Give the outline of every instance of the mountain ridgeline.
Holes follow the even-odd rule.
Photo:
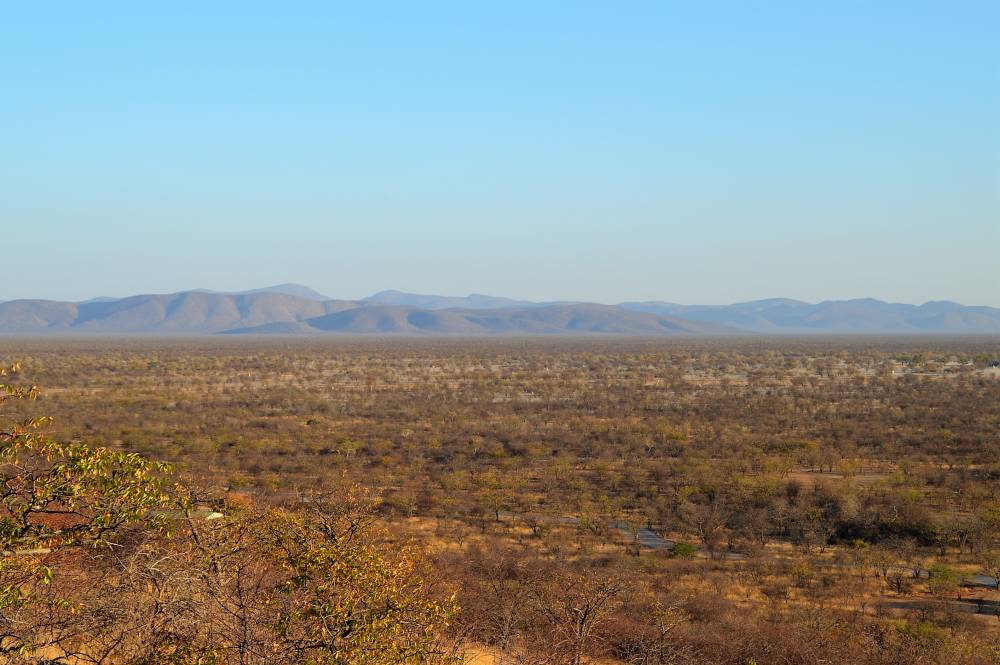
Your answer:
[[[963,333],[1000,334],[1000,309],[935,301],[920,305],[897,304],[868,299],[808,303],[784,298],[720,306],[684,305],[666,302],[628,302],[615,305],[566,302],[533,302],[474,294],[463,298],[385,291],[357,301],[331,299],[305,286],[285,284],[235,293],[195,290],[171,294],[139,295],[117,299],[104,297],[77,303],[42,300],[17,300],[0,303],[0,333],[33,335],[47,333],[112,334],[317,334],[514,335],[602,334],[644,336],[758,333],[773,334],[843,333],[874,334]]]

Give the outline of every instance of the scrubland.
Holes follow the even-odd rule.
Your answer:
[[[212,533],[189,512],[187,554],[170,569],[180,576],[208,547],[196,541],[239,534],[269,548],[267,571],[296,570],[296,576],[261,585],[286,605],[281,585],[318,572],[290,542],[364,530],[365,558],[405,553],[415,586],[405,596],[422,618],[421,650],[378,661],[363,653],[325,661],[304,646],[316,635],[302,633],[282,658],[311,662],[419,662],[454,659],[480,663],[1000,663],[1000,379],[998,338],[844,338],[305,339],[264,337],[233,339],[0,338],[0,361],[23,365],[9,384],[40,387],[39,399],[7,401],[1,415],[12,423],[32,413],[53,417],[45,430],[51,439],[171,463],[191,507],[218,513]],[[77,584],[94,574],[85,554],[67,554],[48,536],[34,562]],[[268,662],[228,645],[207,661],[174,647],[157,652],[172,662]],[[76,662],[143,662],[121,647],[99,658],[75,635]],[[12,663],[67,656],[53,644],[10,656]],[[32,620],[23,607],[4,629],[12,645],[13,624]],[[416,639],[401,618],[392,640]],[[99,567],[117,588],[131,578]],[[318,558],[344,556],[342,539]],[[58,629],[73,633],[74,616],[66,615]],[[175,619],[155,612],[161,632]],[[104,603],[90,592],[80,606]],[[7,567],[25,557],[6,552]],[[199,615],[178,611],[190,625]]]

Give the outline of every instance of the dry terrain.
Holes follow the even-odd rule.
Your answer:
[[[6,407],[10,417],[26,410],[54,417],[47,430],[56,439],[132,452],[176,464],[178,477],[198,487],[225,516],[234,505],[295,505],[318,493],[361,486],[371,493],[379,548],[413,548],[459,608],[440,637],[449,651],[476,663],[998,663],[1000,597],[995,588],[1000,559],[1000,383],[994,363],[1000,356],[998,338],[920,338],[556,339],[202,338],[175,339],[0,338],[0,359],[24,366],[15,382],[40,386],[38,401]]]

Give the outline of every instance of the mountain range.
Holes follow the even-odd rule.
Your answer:
[[[101,334],[375,334],[480,335],[589,334],[646,335],[861,333],[874,334],[903,333],[1000,333],[1000,309],[941,301],[912,305],[864,299],[810,303],[787,299],[772,299],[726,305],[684,305],[661,301],[627,302],[612,305],[578,302],[535,302],[478,294],[456,297],[384,291],[359,300],[337,300],[301,285],[286,284],[239,292],[222,292],[200,289],[170,294],[137,295],[123,298],[102,297],[80,302],[17,300],[0,303],[0,334],[76,333]]]

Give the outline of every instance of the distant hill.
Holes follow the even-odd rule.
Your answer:
[[[316,291],[308,286],[292,283],[287,283],[266,287],[235,292],[220,291],[202,288],[188,290],[182,293],[195,293],[229,295],[252,295],[264,293],[274,293],[294,296],[319,302],[329,301],[333,299]],[[79,305],[114,302],[125,299],[123,298],[101,296],[78,302]]]
[[[322,302],[332,300],[329,296],[322,294],[307,286],[292,283],[283,284],[237,292],[222,292],[203,289],[197,289],[196,291],[207,293],[223,293],[231,295],[251,295],[263,293],[274,293],[295,296],[301,298]]]
[[[541,305],[541,303],[477,294],[459,297],[407,293],[394,290],[385,290],[362,299],[363,302],[380,305],[409,306],[435,310],[455,308],[476,309],[491,309],[513,307],[532,307]]]
[[[113,298],[97,298],[79,303],[38,300],[0,301],[0,334],[77,333],[102,334],[374,334],[473,335],[601,334],[642,335],[714,334],[746,332],[772,334],[843,333],[859,334],[974,333],[985,334],[1000,333],[1000,309],[965,305],[944,301],[913,305],[865,299],[811,303],[787,299],[772,299],[726,305],[684,305],[667,302],[630,302],[613,305],[586,303],[539,303],[475,294],[459,297],[414,294],[387,290],[359,301],[330,299],[307,287],[292,283],[237,293],[225,293],[203,290]]]
[[[105,303],[120,300],[120,298],[103,296],[99,296],[77,303],[80,304]]]
[[[192,291],[173,294],[133,296],[116,300],[79,303],[32,300],[12,301],[0,304],[0,333],[34,334],[45,333],[134,334],[318,334],[329,333],[356,334],[437,334],[460,335],[499,334],[577,334],[592,333],[637,335],[698,334],[737,332],[730,328],[711,323],[688,321],[678,317],[627,311],[613,306],[592,304],[548,305],[486,309],[431,309],[408,306],[370,304],[366,302],[329,300],[324,302],[279,293],[263,292],[240,295]]]
[[[331,300],[324,302],[275,293],[235,295],[191,291],[174,294],[134,296],[110,301],[75,303],[33,300],[17,300],[0,304],[0,333],[35,333],[58,332],[103,333],[205,334],[241,327],[252,327],[278,322],[294,322],[327,314],[340,309],[358,306],[355,302]]]
[[[326,332],[356,334],[440,334],[463,335],[498,334],[609,334],[632,335],[707,334],[732,333],[736,330],[715,324],[689,321],[675,317],[667,317],[640,312],[629,312],[613,306],[592,304],[548,305],[525,308],[501,308],[488,310],[462,309],[436,310],[404,306],[369,305],[341,311],[303,321],[297,328],[296,332]],[[264,333],[279,332],[272,326],[261,326],[257,328],[226,331],[232,333]]]
[[[1000,333],[1000,309],[987,307],[967,306],[948,301],[930,302],[920,305],[889,303],[873,299],[860,299],[840,301],[827,301],[815,304],[786,299],[770,299],[721,306],[685,305],[663,302],[637,302],[621,303],[620,308],[725,325],[753,332],[774,333]]]

